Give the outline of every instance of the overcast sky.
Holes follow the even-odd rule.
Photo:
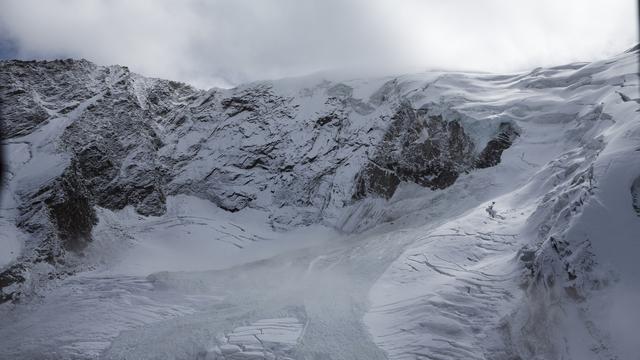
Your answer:
[[[145,75],[185,81],[200,87],[236,85],[243,82],[299,75],[325,69],[373,69],[397,72],[436,69],[506,72],[520,71],[536,67],[599,59],[623,51],[637,42],[636,0],[181,0],[0,0],[0,57],[29,59],[56,58],[85,58],[100,64],[121,64]]]

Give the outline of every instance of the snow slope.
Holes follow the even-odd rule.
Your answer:
[[[3,118],[9,129],[3,145],[11,155],[0,216],[2,251],[0,281],[4,303],[0,305],[0,359],[624,359],[633,359],[640,351],[634,338],[640,287],[635,257],[639,252],[640,124],[637,49],[610,59],[509,75],[436,72],[377,79],[320,79],[312,77],[248,84],[235,89],[200,91],[183,84],[133,75],[124,67],[99,67],[85,61],[1,62]],[[493,201],[496,217],[485,211]]]
[[[526,118],[518,122],[526,135],[509,150],[515,156],[505,156],[495,173],[506,176],[525,159],[516,155],[538,154],[528,160],[530,179],[501,186],[501,195],[493,198],[499,216],[492,218],[484,211],[488,202],[431,231],[426,231],[422,240],[411,246],[394,262],[371,290],[372,307],[365,319],[379,345],[394,359],[509,359],[513,358],[558,359],[634,359],[640,350],[633,334],[640,319],[636,307],[640,286],[637,258],[640,248],[640,221],[632,206],[631,187],[639,173],[640,116],[637,101],[625,101],[621,93],[638,99],[637,75],[630,76],[637,64],[635,54],[623,54],[614,61],[605,61],[545,76],[546,86],[558,84],[539,96],[522,99],[517,94],[499,101],[521,101],[527,109]],[[558,118],[565,114],[575,114],[571,121],[550,121],[544,112],[552,103]],[[549,134],[532,143],[526,142],[533,131]],[[510,87],[515,79],[500,82],[500,87]],[[566,79],[580,79],[577,86]],[[580,72],[589,73],[588,77],[579,77]]]
[[[200,271],[225,268],[274,256],[285,250],[289,250],[317,245],[329,238],[339,236],[335,230],[319,225],[301,227],[285,233],[274,231],[268,224],[267,213],[251,209],[245,209],[237,213],[230,213],[205,200],[188,196],[182,195],[168,198],[167,211],[164,215],[157,217],[145,217],[137,214],[130,208],[115,212],[104,209],[100,211],[98,225],[94,231],[95,242],[90,245],[87,254],[89,263],[103,265],[112,273],[131,275],[146,276],[159,271]]]

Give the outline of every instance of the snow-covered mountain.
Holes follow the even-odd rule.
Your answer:
[[[640,350],[633,336],[640,319],[640,267],[635,263],[640,250],[640,137],[638,52],[637,47],[611,59],[506,75],[432,72],[388,78],[356,79],[317,76],[247,84],[233,89],[199,90],[181,83],[142,77],[121,66],[100,67],[84,60],[0,62],[0,90],[3,144],[8,163],[0,206],[0,310],[5,321],[0,326],[0,358],[71,358],[378,359],[632,359]]]

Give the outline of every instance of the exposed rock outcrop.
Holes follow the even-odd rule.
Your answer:
[[[639,177],[637,178],[636,178],[631,187],[632,206],[637,215],[640,217],[640,177]]]
[[[77,251],[81,250],[86,247],[87,243],[91,241],[91,231],[93,226],[97,221],[91,194],[84,185],[84,184],[75,164],[68,168],[67,172],[58,180],[53,188],[49,191],[44,203],[56,228],[56,234],[62,243],[63,247],[68,250]]]
[[[475,152],[475,144],[465,132],[464,128],[458,120],[445,120],[442,115],[429,115],[429,108],[414,109],[406,103],[399,108],[381,142],[377,147],[375,155],[357,176],[353,199],[358,200],[374,194],[388,199],[392,197],[398,185],[402,182],[412,182],[434,190],[445,188],[452,185],[461,173],[470,171],[474,168],[484,168],[497,165],[500,161],[502,152],[510,147],[515,138],[519,137],[519,132],[509,123],[501,123],[496,136],[489,141],[478,156]]]
[[[494,166],[500,163],[502,153],[511,146],[513,142],[520,134],[518,130],[510,123],[500,123],[497,135],[486,144],[485,148],[480,153],[475,162],[475,167],[480,168],[486,168]]]
[[[73,264],[67,256],[68,251],[79,253],[92,241],[91,231],[97,220],[91,193],[86,188],[76,163],[72,163],[64,173],[36,191],[24,196],[24,202],[20,207],[20,214],[17,220],[17,226],[30,234],[33,241],[27,244],[28,248],[14,264],[0,273],[0,302],[19,298],[21,294],[29,292],[42,282],[63,276],[73,271]],[[38,267],[41,272],[29,272],[34,267]],[[28,281],[24,289],[17,286]]]
[[[377,148],[375,156],[358,176],[356,182],[356,187],[353,198],[361,199],[370,194],[376,194],[388,199],[394,194],[396,188],[401,181],[409,181],[433,189],[443,189],[454,183],[460,173],[468,169],[472,162],[474,145],[458,121],[446,121],[439,115],[428,115],[428,109],[413,110],[408,104],[403,104],[394,116],[381,144]]]
[[[97,94],[98,90],[93,84],[106,73],[99,71],[97,66],[85,60],[58,60],[49,62],[29,61],[4,61],[0,67],[0,115],[3,125],[3,135],[6,139],[27,134],[49,118],[54,113],[68,113],[77,107],[79,103]]]

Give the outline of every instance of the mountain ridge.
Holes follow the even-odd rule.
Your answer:
[[[214,203],[216,217],[234,219],[260,212],[273,233],[282,235],[320,223],[359,240],[370,238],[373,243],[337,259],[349,259],[360,251],[387,253],[365,283],[369,284],[372,309],[365,317],[375,343],[393,359],[431,353],[451,358],[475,358],[472,349],[482,349],[484,358],[576,355],[581,343],[598,342],[596,353],[614,356],[620,345],[608,340],[603,329],[591,324],[587,335],[557,342],[564,335],[546,331],[558,313],[545,311],[557,301],[578,312],[601,295],[633,280],[631,260],[621,257],[620,264],[601,266],[597,260],[611,261],[606,236],[588,224],[597,222],[599,204],[633,230],[637,221],[638,178],[630,145],[638,136],[637,50],[603,61],[541,69],[514,75],[426,73],[387,78],[332,82],[306,78],[252,83],[229,89],[199,90],[178,82],[142,77],[121,66],[99,67],[87,61],[0,62],[0,92],[4,147],[9,156],[0,227],[21,250],[1,263],[0,288],[3,301],[20,303],[101,265],[100,254],[111,241],[142,243],[135,221],[182,229],[185,240],[195,224],[210,221],[190,213],[190,204]],[[240,252],[262,242],[260,234],[245,234],[246,222],[216,228]],[[491,271],[516,275],[517,279],[495,288],[473,276],[490,277]],[[603,225],[623,248],[633,249],[632,233],[623,233]],[[329,262],[334,256],[320,253],[306,268],[307,274]],[[465,322],[458,316],[467,312],[462,297],[478,308],[477,317]],[[162,287],[183,275],[169,274],[149,276]],[[397,249],[377,238],[397,231]],[[398,301],[412,304],[405,308],[423,315],[423,319],[406,317]],[[492,337],[489,345],[483,345],[478,333]],[[493,200],[497,217],[485,210]],[[533,332],[530,339],[517,333],[522,329]],[[606,267],[618,269],[620,281]],[[411,330],[388,338],[400,328]],[[562,326],[578,326],[569,318]],[[534,313],[534,324],[524,319]],[[444,344],[436,336],[451,338]]]

